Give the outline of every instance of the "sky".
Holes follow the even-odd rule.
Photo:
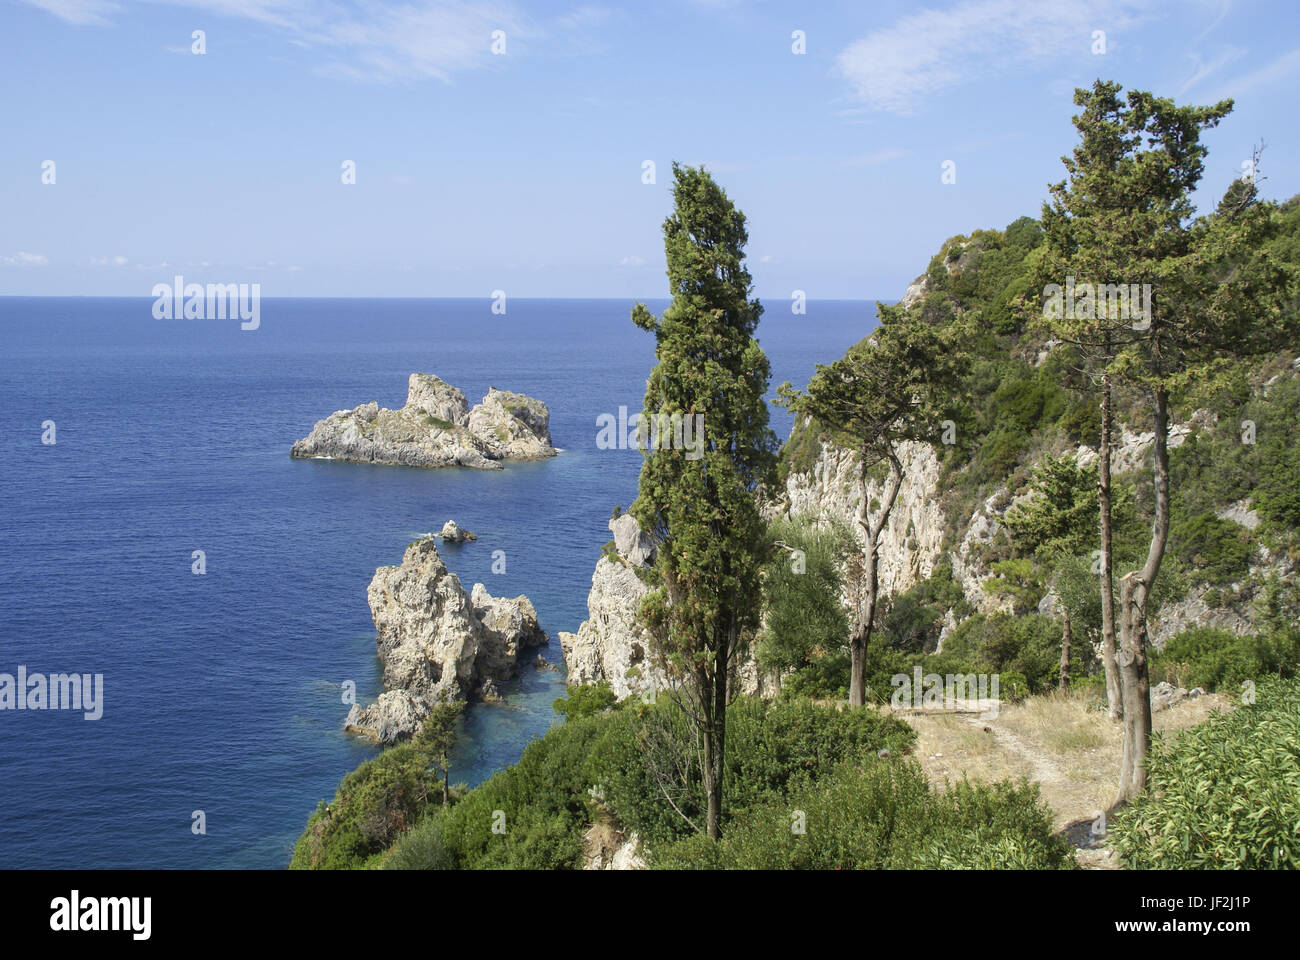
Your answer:
[[[1211,150],[1197,203],[1209,210],[1262,141],[1261,193],[1278,200],[1300,192],[1295,92],[1300,86],[1300,5],[1291,0],[959,0],[947,3],[679,0],[627,3],[290,0],[0,0],[0,295],[150,296],[155,282],[260,283],[262,296],[454,297],[666,297],[661,227],[671,207],[671,162],[706,165],[749,219],[749,267],[762,299],[897,299],[946,238],[1036,215],[1074,140],[1072,91],[1101,77],[1191,104],[1235,98],[1236,110],[1204,139]]]

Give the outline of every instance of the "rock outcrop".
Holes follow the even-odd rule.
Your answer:
[[[318,458],[430,468],[458,465],[482,469],[500,469],[500,460],[540,460],[557,455],[549,435],[549,411],[545,403],[524,395],[494,388],[471,410],[463,392],[435,376],[415,372],[409,378],[407,403],[399,410],[383,409],[374,401],[349,410],[340,410],[317,422],[309,435],[292,446],[291,457]]]
[[[560,632],[559,637],[570,684],[590,684],[608,682],[613,693],[620,699],[652,693],[668,685],[663,671],[653,662],[651,641],[647,632],[636,625],[640,604],[649,589],[635,572],[650,560],[641,547],[644,541],[634,518],[626,514],[610,521],[616,547],[621,539],[628,552],[618,550],[614,556],[604,555],[597,561],[588,598],[588,619],[582,623],[576,633]]]
[[[983,587],[992,573],[986,556],[1001,530],[1007,511],[1027,498],[1026,494],[1015,495],[1004,486],[995,489],[957,528],[957,539],[945,547],[943,538],[945,490],[940,486],[940,465],[928,445],[904,444],[902,451],[904,480],[889,521],[882,533],[879,557],[881,596],[899,595],[928,577],[938,564],[947,560],[968,604],[976,611],[987,614],[1011,610],[1011,597],[987,592]],[[784,489],[765,506],[765,516],[831,516],[851,521],[858,507],[856,454],[824,442],[810,469],[790,472]],[[1150,618],[1151,642],[1160,649],[1171,636],[1193,627],[1214,627],[1245,635],[1254,629],[1254,610],[1250,605],[1214,606],[1207,602],[1207,591],[1203,588],[1170,600]],[[1112,469],[1113,476],[1148,468],[1154,440],[1152,431],[1136,432],[1121,424],[1117,432]],[[1170,424],[1169,447],[1174,450],[1194,434],[1216,422],[1212,412],[1197,409],[1186,422]],[[1260,518],[1242,500],[1219,510],[1219,515],[1253,530]],[[1252,571],[1290,577],[1293,565],[1280,558],[1266,557],[1252,565]],[[1073,454],[1081,467],[1096,463],[1097,449],[1082,444]],[[1054,594],[1046,595],[1039,611],[1055,615],[1060,608]],[[867,491],[868,500],[880,497],[882,483],[870,481]],[[957,622],[949,610],[939,644]],[[919,280],[908,292],[915,299],[922,287]]]
[[[903,592],[928,577],[942,557],[943,516],[938,493],[940,465],[932,449],[926,444],[908,443],[900,448],[904,476],[888,523],[882,532],[879,571],[881,596]],[[837,518],[848,521],[860,546],[866,547],[862,533],[853,521],[859,502],[857,482],[858,456],[853,452],[825,443],[810,472],[791,472],[774,512],[797,516]],[[874,479],[867,482],[868,502],[881,497],[884,484]]]
[[[366,593],[378,635],[378,653],[384,667],[384,692],[373,705],[353,705],[346,722],[347,729],[387,744],[413,734],[435,703],[458,699],[495,699],[496,682],[513,678],[527,650],[548,643],[531,602],[524,595],[513,599],[491,597],[483,584],[476,584],[471,595],[467,595],[457,576],[449,572],[437,552],[434,536],[427,536],[407,546],[401,565],[378,567]]]
[[[477,536],[469,530],[462,528],[453,520],[448,520],[441,529],[437,536],[445,542],[459,544],[468,541],[477,541]]]
[[[649,589],[636,572],[654,559],[654,542],[640,530],[633,516],[624,514],[610,521],[609,527],[614,536],[615,551],[598,559],[588,598],[588,619],[581,624],[577,633],[559,632],[559,637],[570,684],[592,684],[606,681],[618,699],[651,694],[668,687],[668,680],[660,665],[655,662],[650,635],[636,624],[641,602]],[[733,689],[746,695],[775,695],[777,683],[760,670],[751,650],[733,669]]]

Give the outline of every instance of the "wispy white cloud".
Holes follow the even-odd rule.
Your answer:
[[[548,27],[521,12],[512,0],[469,2],[465,0],[420,0],[343,4],[329,0],[149,0],[155,4],[186,8],[205,14],[245,20],[277,29],[294,45],[323,53],[318,70],[361,80],[381,82],[427,78],[449,81],[454,74],[485,65],[498,58],[492,53],[493,31],[505,31],[507,56],[514,51],[516,43],[547,35]],[[68,22],[78,24],[104,24],[124,8],[108,0],[23,0]],[[559,32],[600,23],[604,15],[602,8],[584,4],[556,18],[553,29]]]
[[[67,22],[76,25],[102,25],[107,23],[111,15],[121,8],[118,4],[109,0],[20,0],[29,5],[42,9]]]
[[[851,43],[837,57],[835,71],[850,84],[851,98],[872,111],[913,113],[927,98],[989,75],[1066,58],[1089,59],[1094,29],[1104,31],[1110,44],[1114,35],[1150,17],[1153,0],[1092,0],[1088,4],[1070,0],[965,0],[945,10],[928,10],[912,13]]]
[[[48,258],[42,254],[31,253],[24,251],[19,251],[11,256],[0,256],[0,265],[8,267],[28,267],[32,266],[41,267],[48,265]]]
[[[624,256],[620,261],[620,266],[624,266],[639,267],[644,265],[646,261],[642,257],[635,255]]]
[[[122,255],[118,255],[110,257],[90,257],[90,264],[97,266],[112,266],[119,267],[126,266],[129,262],[128,258]]]
[[[1217,56],[1208,62],[1203,60],[1197,54],[1190,55],[1194,65],[1194,71],[1179,88],[1178,93],[1180,97],[1197,84],[1244,56],[1248,52],[1245,48],[1229,45]]]
[[[1228,97],[1237,97],[1259,88],[1271,86],[1290,79],[1300,72],[1300,48],[1295,48],[1256,70],[1228,81],[1212,99],[1220,99]]]

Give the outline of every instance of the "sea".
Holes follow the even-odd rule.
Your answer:
[[[366,703],[383,691],[366,588],[377,566],[399,564],[406,544],[454,519],[479,539],[439,550],[468,591],[480,581],[496,596],[528,595],[552,641],[541,653],[556,669],[524,665],[518,679],[500,686],[505,702],[470,706],[453,760],[452,780],[474,785],[518,759],[526,744],[558,721],[551,703],[565,692],[558,632],[578,629],[612,509],[635,500],[641,454],[597,447],[598,417],[640,410],[656,344],[629,321],[633,300],[510,300],[502,316],[488,299],[274,299],[261,301],[259,328],[243,331],[238,320],[157,320],[149,298],[8,298],[0,303],[0,673],[101,675],[100,717],[69,710],[0,710],[0,868],[285,868],[309,814],[377,748],[343,732],[347,689]],[[331,412],[371,401],[400,408],[411,372],[435,373],[477,402],[491,386],[525,393],[548,403],[557,458],[493,471],[435,470],[289,458],[290,446]],[[771,399],[783,379],[799,386],[875,327],[874,301],[809,301],[802,315],[780,300],[764,316],[757,334],[773,369]],[[791,417],[773,405],[772,428],[784,440]]]

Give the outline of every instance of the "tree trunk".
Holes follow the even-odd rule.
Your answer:
[[[712,681],[711,702],[705,709],[703,773],[707,802],[706,831],[711,840],[721,839],[721,819],[722,815],[727,693],[729,655],[736,642],[736,630],[734,622],[729,625],[727,639],[717,647]]]
[[[1145,761],[1149,746],[1152,726],[1148,666],[1145,650],[1147,627],[1146,604],[1161,564],[1168,536],[1169,517],[1168,397],[1164,389],[1156,388],[1155,395],[1154,484],[1155,514],[1150,545],[1144,567],[1121,578],[1119,621],[1120,647],[1117,659],[1120,668],[1124,712],[1122,756],[1119,789],[1112,808],[1117,808],[1135,797],[1146,788],[1147,776]]]
[[[1102,656],[1107,693],[1108,715],[1111,720],[1119,720],[1123,713],[1120,682],[1116,661],[1116,642],[1111,524],[1111,501],[1110,480],[1111,440],[1113,429],[1113,398],[1109,374],[1104,374],[1102,384],[1102,407],[1101,440],[1098,467],[1098,481],[1101,551],[1100,589],[1102,610]]]
[[[858,473],[859,502],[856,518],[865,538],[865,558],[862,595],[859,600],[857,621],[850,637],[851,672],[849,691],[849,707],[862,707],[865,703],[865,657],[873,629],[878,597],[878,569],[879,537],[889,517],[901,486],[902,468],[896,453],[891,446],[886,456],[890,471],[879,513],[874,519],[869,518],[866,473],[867,451],[861,451]]]
[[[1058,691],[1063,694],[1068,692],[1070,675],[1071,625],[1068,610],[1064,610],[1060,665],[1059,670]]]

